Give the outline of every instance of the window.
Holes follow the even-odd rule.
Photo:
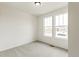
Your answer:
[[[55,37],[58,38],[66,38],[67,40],[68,36],[68,13],[64,13],[62,14],[56,15],[55,18]]]
[[[44,36],[52,37],[52,16],[48,16],[50,17],[44,17],[43,22],[43,28]]]

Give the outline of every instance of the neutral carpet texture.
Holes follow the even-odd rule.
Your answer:
[[[28,44],[18,47],[11,49],[1,52],[0,53],[0,57],[67,57],[68,56],[68,52],[63,49],[49,46],[49,45],[43,43],[37,42],[33,42],[29,44]]]

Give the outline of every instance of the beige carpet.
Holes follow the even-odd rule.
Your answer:
[[[43,43],[37,42],[32,42],[32,43],[21,46],[16,48],[7,50],[2,52],[0,52],[0,57],[67,57],[68,56],[68,52],[63,49],[58,48],[49,46],[49,45]]]

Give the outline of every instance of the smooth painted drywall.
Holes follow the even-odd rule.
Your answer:
[[[20,45],[29,43],[30,42],[34,41],[36,34],[36,17],[27,13],[24,12],[20,10],[13,7],[2,4],[0,4],[0,51],[1,51],[11,48],[16,47]]]
[[[70,2],[68,6],[69,20],[69,56],[73,57],[76,56],[74,57],[79,57],[79,2]]]
[[[52,38],[46,37],[43,35],[43,17],[46,16],[52,16],[52,17],[57,14],[67,12],[68,11],[67,7],[62,7],[64,8],[61,8],[52,12],[38,17],[38,25],[39,29],[38,30],[39,33],[38,34],[39,39],[38,40],[51,44],[55,46],[63,48],[68,49],[68,40],[66,39],[59,39],[54,37],[54,31],[53,33],[52,31],[53,35]],[[52,30],[53,31],[54,30],[54,26]],[[54,22],[54,20],[52,21]],[[53,23],[53,24],[54,24],[55,23]]]

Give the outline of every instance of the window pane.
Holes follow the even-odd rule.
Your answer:
[[[64,16],[64,25],[68,25],[68,13],[65,13]]]
[[[55,36],[59,38],[68,38],[68,13],[65,13],[55,16],[55,27],[56,25],[55,29],[56,27],[56,32]]]
[[[48,17],[45,17],[43,21],[43,26],[44,36],[52,37],[52,16]]]
[[[65,15],[62,14],[60,15],[59,16],[59,26],[60,26],[64,25],[64,21],[63,16]]]
[[[62,14],[55,16],[55,26],[61,26],[68,25],[68,13],[63,13],[65,14]]]
[[[67,31],[67,27],[56,27],[56,37],[63,38],[67,38],[68,37],[67,33],[68,35]]]
[[[52,16],[48,17],[45,17],[44,20],[44,26],[52,26]]]
[[[56,16],[55,19],[55,26],[59,26],[59,16]]]
[[[44,34],[46,36],[52,37],[52,27],[50,26],[51,27],[47,26],[49,27],[45,27]]]

